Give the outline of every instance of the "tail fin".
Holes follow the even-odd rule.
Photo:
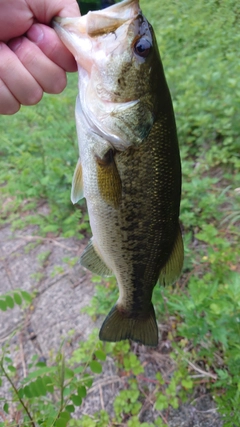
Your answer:
[[[158,329],[153,305],[151,304],[148,316],[143,318],[139,316],[137,317],[127,317],[118,309],[117,305],[114,306],[106,318],[100,330],[99,336],[100,340],[114,342],[123,340],[128,339],[141,343],[148,346],[157,346],[158,342]]]

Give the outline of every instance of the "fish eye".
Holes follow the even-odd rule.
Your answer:
[[[149,40],[148,40],[144,38],[141,38],[137,40],[134,46],[134,52],[139,56],[143,58],[146,58],[149,54],[151,50],[152,46],[152,45]]]

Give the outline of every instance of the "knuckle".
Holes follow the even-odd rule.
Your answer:
[[[19,111],[20,107],[20,104],[10,91],[8,87],[4,84],[3,80],[0,77],[0,114],[5,115],[10,115],[14,114]]]
[[[0,73],[2,77],[8,73],[9,75],[9,70],[14,71],[16,67],[16,59],[14,55],[7,46],[3,44],[2,47],[1,55],[0,68]]]
[[[16,113],[20,110],[21,105],[17,102],[13,103],[5,103],[4,105],[0,105],[0,114],[3,115],[12,115]]]
[[[28,95],[22,104],[24,105],[28,105],[28,106],[37,104],[38,103],[41,101],[43,94],[43,92],[41,88],[39,87],[35,87]]]
[[[35,49],[31,48],[33,47],[27,43],[25,43],[24,49],[21,49],[21,53],[20,51],[18,55],[19,58],[26,68],[28,68],[35,64],[37,64],[38,61],[37,56]]]
[[[59,69],[57,79],[55,74],[55,79],[54,77],[50,92],[49,93],[57,94],[62,92],[65,88],[67,83],[66,73],[62,70],[60,70]]]

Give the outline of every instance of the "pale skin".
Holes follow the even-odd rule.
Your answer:
[[[41,99],[44,92],[55,94],[62,92],[66,85],[66,72],[72,72],[77,70],[76,63],[72,55],[62,43],[55,32],[51,27],[51,21],[55,16],[68,17],[80,16],[79,8],[75,0],[0,0],[0,114],[14,114],[20,109],[21,105],[33,105],[38,103]]]

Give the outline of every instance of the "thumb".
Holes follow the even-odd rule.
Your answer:
[[[37,21],[44,24],[49,24],[53,18],[53,17],[57,16],[66,17],[75,17],[80,16],[80,12],[78,4],[75,0],[45,0],[41,1],[37,0],[27,0],[28,6]]]

